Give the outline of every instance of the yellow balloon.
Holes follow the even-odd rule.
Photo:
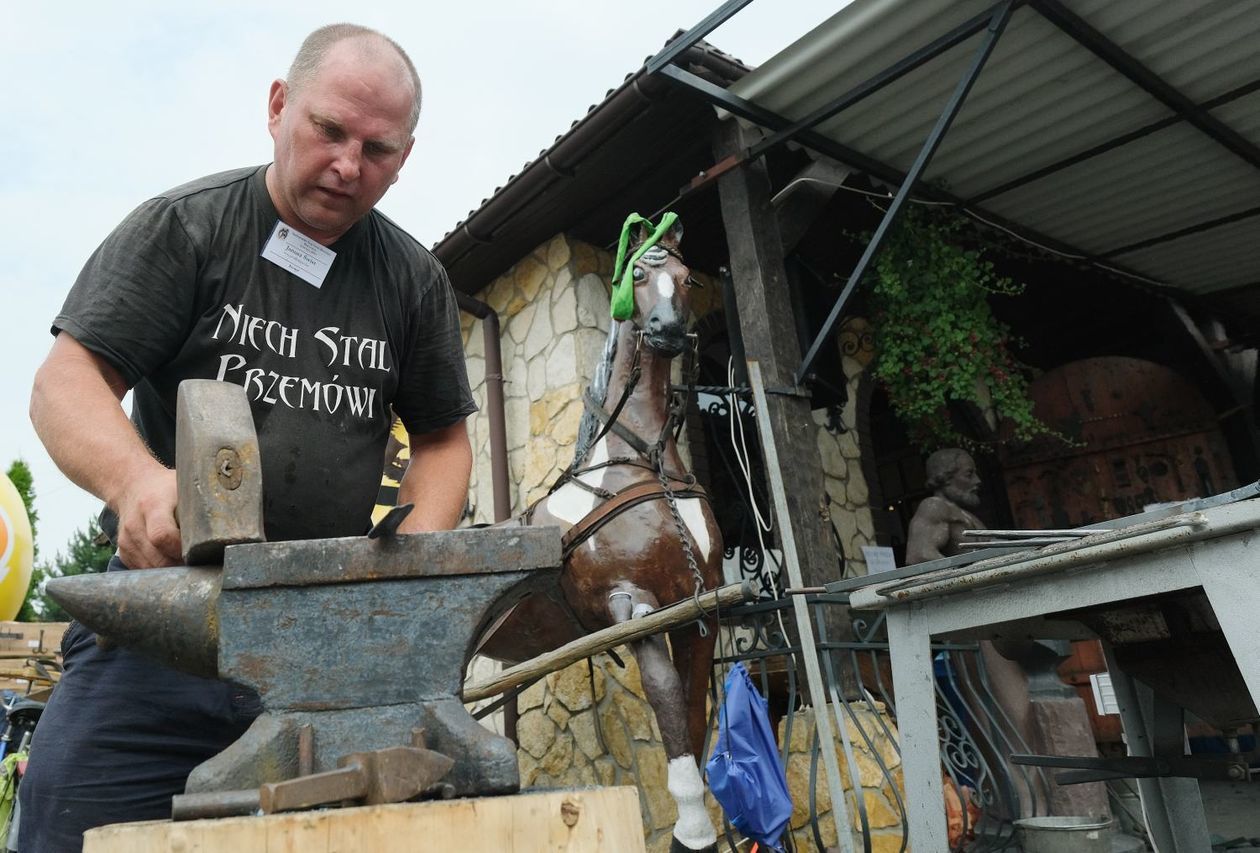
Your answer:
[[[0,620],[11,620],[16,617],[26,596],[31,577],[33,558],[33,540],[31,527],[23,501],[17,489],[4,473],[0,471]]]

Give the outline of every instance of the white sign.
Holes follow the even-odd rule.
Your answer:
[[[875,574],[881,572],[890,571],[896,569],[895,556],[893,548],[882,546],[862,546],[861,550],[867,566],[868,574]]]

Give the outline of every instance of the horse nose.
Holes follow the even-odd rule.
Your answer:
[[[658,334],[661,330],[663,325],[664,325],[659,315],[655,312],[648,318],[648,329],[649,333]]]

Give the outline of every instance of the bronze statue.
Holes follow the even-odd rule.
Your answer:
[[[909,565],[958,554],[963,530],[984,528],[983,524],[973,511],[980,507],[979,490],[981,483],[973,458],[968,452],[959,448],[948,448],[933,452],[926,461],[927,486],[934,492],[920,503],[910,523],[905,562]]]

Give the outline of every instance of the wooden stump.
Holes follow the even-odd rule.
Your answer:
[[[476,798],[186,822],[163,821],[112,825],[85,833],[84,853],[339,853],[430,853],[434,851],[484,850],[511,853],[612,850],[633,852],[645,851],[637,788],[621,787],[529,792],[511,796]]]

